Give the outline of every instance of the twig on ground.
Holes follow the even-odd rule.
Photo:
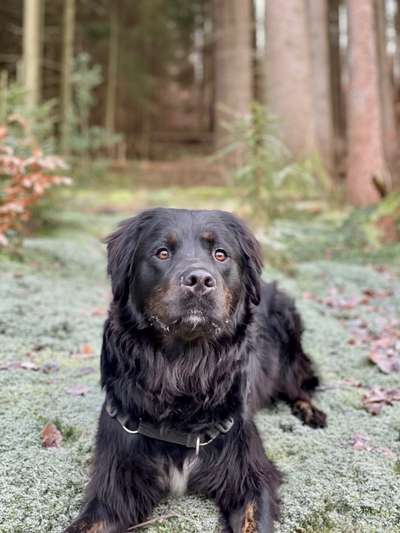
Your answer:
[[[181,515],[177,513],[169,513],[171,514],[167,514],[159,516],[141,523],[130,527],[126,532],[130,532],[141,528],[147,527],[154,524],[168,520],[172,518],[179,518],[179,519],[187,521],[193,524],[197,530],[197,525],[195,521],[185,516]]]

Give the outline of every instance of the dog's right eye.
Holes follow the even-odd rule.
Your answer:
[[[170,254],[167,248],[161,248],[156,252],[156,256],[161,260],[165,260],[169,259],[170,255]]]

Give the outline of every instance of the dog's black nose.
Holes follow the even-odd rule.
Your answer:
[[[203,295],[211,291],[215,288],[216,284],[215,278],[207,271],[201,269],[197,269],[183,275],[181,282],[182,286],[188,289],[197,294]]]

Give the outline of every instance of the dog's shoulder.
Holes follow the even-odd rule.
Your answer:
[[[259,308],[257,312],[259,320],[261,319],[266,326],[274,324],[281,330],[285,330],[290,333],[291,332],[301,333],[303,329],[301,318],[297,310],[295,300],[283,290],[278,285],[277,281],[269,282],[262,281],[261,290],[261,300]]]

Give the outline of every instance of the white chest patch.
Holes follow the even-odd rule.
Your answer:
[[[171,464],[169,470],[169,485],[171,493],[179,496],[183,495],[186,491],[189,478],[191,472],[194,466],[196,459],[188,458],[184,461],[182,469],[178,469],[174,464]]]

